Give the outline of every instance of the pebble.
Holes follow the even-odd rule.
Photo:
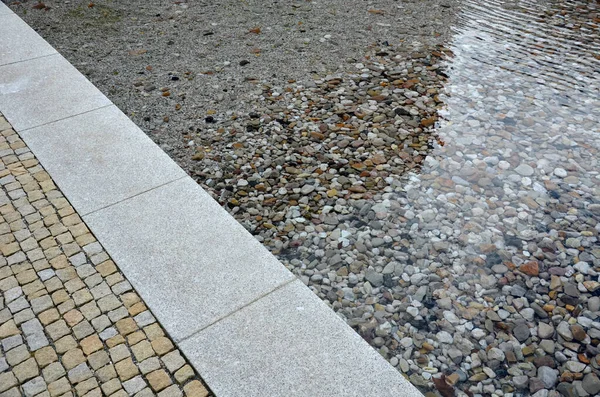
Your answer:
[[[555,175],[561,178],[565,178],[568,174],[567,171],[562,168],[556,167],[553,172],[554,174]]]
[[[445,331],[441,331],[436,334],[436,336],[437,340],[441,343],[452,344],[454,339],[453,339],[452,335]]]
[[[539,322],[538,325],[538,336],[542,339],[546,339],[551,338],[554,334],[554,327],[551,325],[543,322]]]
[[[594,373],[590,373],[584,376],[582,383],[582,386],[585,391],[591,395],[597,395],[600,391],[600,380],[596,374]]]
[[[534,174],[534,170],[530,165],[526,164],[521,164],[515,168],[515,172],[523,176],[530,176]]]
[[[571,329],[568,323],[564,321],[563,321],[561,322],[560,322],[556,329],[556,330],[561,337],[565,340],[569,342],[573,340],[573,335],[571,331]]]
[[[565,364],[565,368],[569,371],[574,373],[578,373],[583,372],[586,366],[586,364],[576,361],[567,361]]]
[[[542,366],[538,368],[537,373],[538,378],[542,381],[546,389],[550,389],[554,387],[557,381],[558,377],[558,373],[556,370],[546,366]]]
[[[528,325],[526,324],[521,323],[514,328],[513,331],[514,336],[521,342],[522,342],[526,341],[529,337],[530,335],[530,331]]]

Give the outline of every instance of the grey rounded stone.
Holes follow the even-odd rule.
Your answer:
[[[530,331],[528,325],[523,323],[522,323],[518,325],[513,329],[513,334],[520,342],[524,342],[528,339],[530,335]]]
[[[589,373],[583,378],[582,385],[584,390],[588,393],[592,395],[597,395],[600,391],[600,380],[597,375],[593,373]]]
[[[554,334],[554,328],[552,325],[542,322],[541,321],[538,325],[538,336],[542,339],[546,339],[551,338]]]
[[[538,368],[537,377],[543,382],[545,387],[549,389],[553,388],[558,378],[558,374],[556,370],[546,366],[542,366]]]
[[[533,175],[534,171],[534,169],[530,166],[527,164],[521,163],[523,164],[521,164],[515,168],[515,172],[516,172],[520,175],[525,176],[529,176]]]

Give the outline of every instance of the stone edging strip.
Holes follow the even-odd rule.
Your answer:
[[[0,2],[0,110],[18,132],[173,339],[217,396],[376,396],[423,396],[417,390],[260,244],[78,71],[8,8]]]

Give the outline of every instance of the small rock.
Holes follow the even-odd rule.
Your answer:
[[[590,311],[595,312],[600,311],[600,297],[593,296],[595,297],[591,297],[587,300],[588,308]]]
[[[515,168],[515,172],[516,172],[520,175],[525,176],[529,176],[533,175],[534,171],[534,169],[530,166],[527,164],[523,163],[521,164]]]
[[[554,334],[554,326],[550,325],[543,322],[539,322],[541,323],[538,323],[538,334],[539,338],[543,339],[547,339],[552,337]]]
[[[553,172],[554,174],[555,175],[561,178],[565,178],[568,174],[567,171],[562,168],[555,168]]]
[[[492,348],[487,352],[487,356],[488,360],[495,360],[504,361],[505,357],[505,356],[504,352],[500,349],[496,348]]]
[[[524,273],[530,276],[538,276],[539,274],[539,266],[537,261],[529,261],[519,267],[519,270]]]
[[[574,339],[581,342],[585,339],[587,335],[584,329],[580,325],[576,324],[572,325],[571,324],[570,330],[572,334]]]
[[[575,373],[582,373],[586,366],[586,364],[576,361],[567,361],[565,364],[565,368],[569,371]]]
[[[597,375],[593,373],[589,373],[583,378],[582,385],[584,390],[588,393],[592,395],[597,395],[600,391],[600,380]]]
[[[521,342],[525,342],[529,337],[530,336],[530,332],[529,328],[527,324],[521,323],[514,328],[513,331],[514,336]]]
[[[436,336],[437,340],[442,343],[452,344],[454,339],[453,339],[452,335],[445,331],[441,331],[436,334]]]
[[[529,381],[529,377],[525,375],[519,375],[521,376],[516,376],[512,378],[514,386],[518,389],[523,389],[527,388]]]
[[[553,388],[558,378],[558,374],[556,370],[546,366],[539,367],[537,372],[537,376],[544,384],[545,388],[549,389]]]
[[[559,335],[565,340],[569,342],[573,340],[573,335],[570,328],[568,323],[564,321],[563,321],[561,322],[560,322],[556,329]]]
[[[526,292],[527,292],[525,288],[520,285],[516,284],[517,285],[513,285],[510,291],[510,294],[515,297],[520,297],[524,296]]]
[[[483,338],[486,336],[486,332],[483,330],[479,328],[476,328],[471,331],[471,335],[474,336],[472,337],[478,340]]]
[[[416,307],[410,306],[405,311],[414,317],[415,317],[419,314],[419,310]]]
[[[372,269],[368,269],[364,278],[368,281],[374,286],[377,287],[382,285],[384,280],[384,278],[383,274],[379,273]]]
[[[434,220],[436,215],[435,211],[431,209],[429,209],[420,213],[420,216],[423,221],[424,222],[428,223]]]

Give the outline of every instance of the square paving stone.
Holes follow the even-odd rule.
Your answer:
[[[161,323],[176,341],[186,337],[229,314],[287,282],[294,279],[293,275],[194,181],[190,178],[184,178],[135,197],[84,217],[85,221],[129,280]]]
[[[11,366],[15,366],[29,358],[31,355],[26,346],[22,344],[15,348],[7,352],[6,353],[6,360]]]
[[[12,372],[2,372],[4,373],[0,373],[0,393],[5,391],[18,384],[18,380],[17,379]]]
[[[182,342],[179,347],[203,377],[216,395],[307,396],[406,396],[423,397],[416,389],[310,290],[299,281],[295,281],[253,303]]]
[[[8,64],[45,56],[58,53],[57,51],[44,40],[37,33],[15,14],[9,14],[3,13],[0,7],[0,36],[3,40],[0,40],[0,65],[4,65]]]
[[[57,380],[66,374],[64,367],[58,362],[52,363],[42,370],[43,376],[47,383],[51,383]]]
[[[0,108],[15,130],[19,131],[100,108],[113,104],[62,56],[56,54],[41,58],[0,66]]]
[[[186,176],[185,172],[174,162],[142,131],[115,106],[111,106],[29,130],[22,133],[24,140],[47,170],[78,212],[83,215],[179,178]]]
[[[46,384],[42,377],[37,377],[22,385],[23,390],[26,397],[31,397],[40,393],[46,390]]]
[[[81,382],[89,378],[93,375],[86,363],[82,363],[68,371],[68,377],[70,382],[74,384]]]
[[[20,383],[35,377],[39,375],[39,368],[34,358],[31,358],[27,360],[14,367],[13,370],[14,373],[19,380]]]

